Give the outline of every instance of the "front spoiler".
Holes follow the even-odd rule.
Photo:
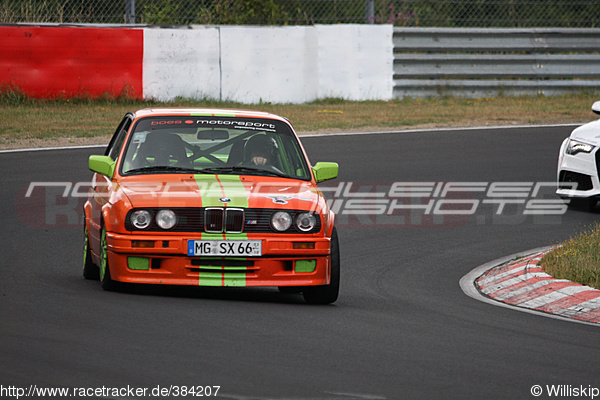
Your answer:
[[[292,235],[283,238],[271,237],[263,239],[263,256],[243,258],[207,257],[187,257],[187,240],[201,239],[199,235],[171,236],[128,235],[107,233],[108,256],[111,277],[114,281],[133,283],[203,286],[264,287],[325,285],[330,283],[330,238]],[[150,248],[133,248],[132,243],[137,240],[154,241],[156,246]],[[315,249],[294,249],[292,242],[315,242]]]

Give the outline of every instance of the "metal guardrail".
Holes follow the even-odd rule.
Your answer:
[[[600,29],[585,29],[537,28],[533,29],[431,28],[394,28],[394,98],[439,96],[486,97],[541,94],[550,96],[583,91],[600,92]]]

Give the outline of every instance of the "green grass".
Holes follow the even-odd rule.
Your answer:
[[[586,231],[575,237],[565,242],[559,247],[546,254],[541,261],[540,265],[546,273],[557,279],[565,279],[600,289],[600,224],[596,223]]]
[[[47,146],[67,144],[106,143],[124,114],[128,111],[148,107],[208,107],[250,109],[270,112],[289,118],[300,134],[363,131],[401,130],[419,128],[483,126],[488,125],[581,123],[595,119],[590,109],[597,96],[585,93],[570,96],[552,97],[537,96],[466,99],[448,97],[437,98],[355,102],[338,99],[325,99],[306,104],[281,104],[261,103],[248,105],[232,102],[221,102],[208,99],[200,100],[180,99],[167,103],[131,99],[126,97],[93,99],[86,98],[39,100],[29,98],[17,89],[5,87],[0,90],[0,148]]]

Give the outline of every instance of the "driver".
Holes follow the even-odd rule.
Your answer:
[[[262,134],[258,134],[250,138],[246,144],[244,150],[244,159],[247,164],[262,166],[271,165],[274,163],[277,149],[277,145],[274,139]]]

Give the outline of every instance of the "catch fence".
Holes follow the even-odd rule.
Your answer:
[[[553,27],[586,28],[597,27],[600,22],[600,0],[3,0],[0,4],[0,23],[123,24],[169,25],[280,25],[345,24],[390,24],[407,27],[474,27],[491,28]]]

